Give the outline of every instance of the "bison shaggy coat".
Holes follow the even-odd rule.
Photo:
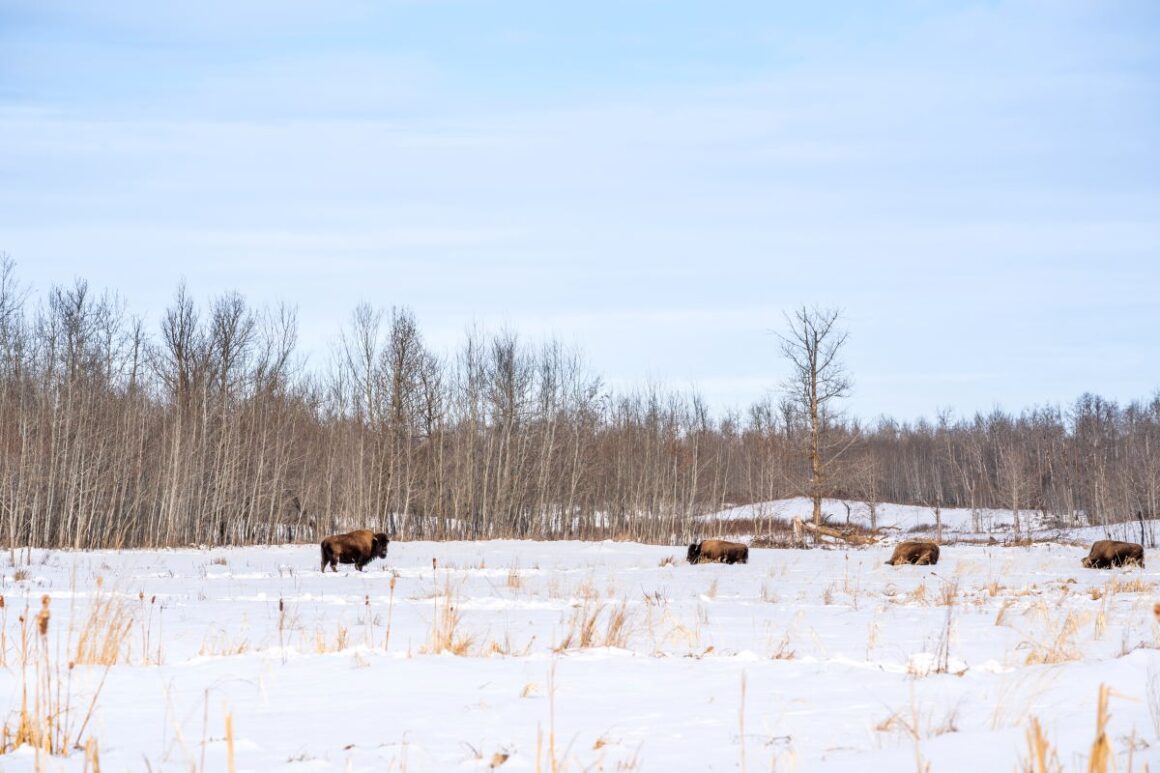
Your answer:
[[[1082,560],[1082,566],[1086,568],[1108,568],[1131,565],[1137,565],[1144,568],[1144,550],[1142,545],[1134,543],[1112,540],[1101,540],[1092,544],[1089,555]]]
[[[723,562],[728,564],[741,563],[747,563],[749,548],[744,544],[715,539],[711,539],[690,544],[687,553],[687,559],[690,564],[706,562]]]
[[[885,564],[890,565],[911,564],[918,565],[936,565],[939,558],[939,547],[936,543],[924,541],[905,541],[895,546],[892,556]]]
[[[323,573],[328,565],[337,573],[337,563],[352,564],[361,572],[364,566],[376,558],[386,559],[389,539],[385,533],[374,533],[369,530],[362,529],[346,533],[327,537],[321,541],[321,564]]]

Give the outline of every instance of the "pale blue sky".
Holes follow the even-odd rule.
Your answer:
[[[235,288],[259,305],[283,299],[299,306],[303,347],[318,364],[357,302],[410,306],[433,348],[449,351],[471,323],[579,344],[593,368],[616,386],[651,382],[702,390],[717,407],[746,405],[780,383],[786,371],[769,330],[783,327],[783,312],[804,304],[842,307],[847,314],[853,413],[907,418],[1071,400],[1086,390],[1120,400],[1148,396],[1160,387],[1160,3],[1147,2],[806,3],[546,2],[200,2],[169,9],[150,1],[0,0],[0,244],[36,291],[84,275],[94,286],[115,288],[153,324],[182,276],[201,299]]]

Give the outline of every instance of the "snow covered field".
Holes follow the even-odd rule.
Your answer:
[[[1082,548],[947,546],[938,567],[885,567],[890,547],[849,550],[752,550],[749,565],[686,565],[682,549],[623,543],[493,541],[474,543],[392,543],[389,558],[359,572],[319,573],[316,546],[171,551],[35,552],[0,561],[4,664],[0,671],[0,718],[12,728],[19,718],[23,678],[35,682],[38,667],[21,668],[19,615],[36,615],[46,593],[51,614],[46,643],[67,713],[68,738],[93,736],[98,741],[101,771],[227,770],[231,754],[239,771],[645,770],[954,771],[1013,770],[1029,757],[1027,735],[1033,717],[1065,770],[1085,770],[1096,732],[1099,686],[1110,686],[1108,734],[1118,770],[1160,770],[1160,631],[1152,607],[1160,598],[1160,569],[1081,570]],[[0,771],[84,771],[84,754],[40,759],[26,746],[0,757]],[[67,660],[99,661],[68,670]]]

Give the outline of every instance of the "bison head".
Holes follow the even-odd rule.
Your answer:
[[[1083,558],[1081,563],[1083,568],[1091,568],[1092,564],[1092,561],[1090,556]]]
[[[701,547],[700,543],[693,543],[689,545],[687,553],[687,561],[691,564],[697,563],[701,555]]]
[[[372,551],[374,556],[381,559],[385,559],[387,555],[389,540],[388,536],[384,533],[375,533],[373,537],[373,544]]]

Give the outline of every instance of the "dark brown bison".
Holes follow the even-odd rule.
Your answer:
[[[690,564],[705,562],[723,562],[728,564],[741,563],[747,563],[749,548],[744,544],[715,539],[710,539],[688,545],[687,559]]]
[[[1111,540],[1101,540],[1092,544],[1089,555],[1082,560],[1082,566],[1086,568],[1108,568],[1132,565],[1144,566],[1144,549],[1140,544]]]
[[[389,539],[385,533],[374,533],[369,530],[362,529],[347,533],[327,537],[321,541],[321,564],[323,573],[328,565],[337,573],[337,563],[349,564],[353,563],[360,572],[366,564],[376,558],[386,559]]]
[[[892,556],[885,564],[890,565],[911,564],[920,565],[936,565],[939,558],[939,547],[936,543],[924,541],[904,541],[895,546]]]

